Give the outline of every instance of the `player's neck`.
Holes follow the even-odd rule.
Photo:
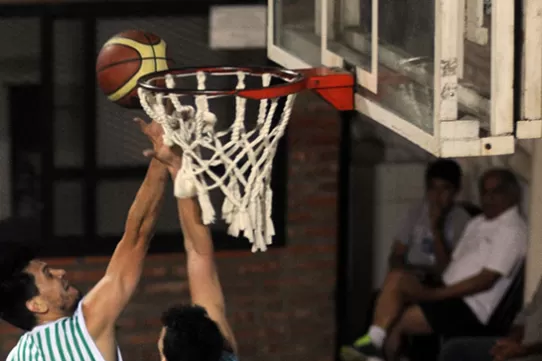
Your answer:
[[[38,326],[44,325],[49,323],[54,322],[60,319],[71,316],[72,314],[73,313],[65,312],[48,312],[48,313],[44,315],[40,315],[38,319]]]

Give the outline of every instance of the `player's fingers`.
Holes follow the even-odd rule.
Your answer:
[[[142,119],[137,117],[133,119],[139,126],[142,132],[146,133],[146,129],[147,125],[145,121]]]
[[[151,158],[156,157],[156,152],[150,149],[147,149],[143,151],[143,155],[148,158]]]

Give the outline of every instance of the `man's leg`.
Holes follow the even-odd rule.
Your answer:
[[[416,277],[406,272],[398,270],[393,270],[388,273],[381,291],[377,299],[372,324],[369,329],[367,334],[356,340],[352,346],[346,346],[341,349],[341,355],[344,360],[358,360],[363,358],[363,355],[372,356],[378,356],[386,338],[387,331],[390,327],[398,318],[401,314],[405,302],[401,286],[401,282],[406,277]]]
[[[411,277],[411,275],[401,271],[390,271],[386,277],[382,290],[377,299],[374,313],[372,326],[376,326],[386,330],[391,326],[393,322],[397,320],[404,306],[404,301],[401,290],[401,280],[405,277]]]
[[[393,361],[397,360],[401,350],[401,341],[404,334],[413,335],[431,334],[433,331],[422,310],[419,305],[414,305],[407,308],[398,321],[394,326],[386,339],[385,348],[385,353],[389,361]]]
[[[400,355],[402,337],[406,335],[417,335],[435,333],[441,335],[450,337],[465,336],[475,336],[483,333],[485,327],[479,321],[476,316],[469,307],[462,299],[448,299],[440,301],[426,302],[409,306],[402,315],[398,322],[395,324],[386,341],[385,351],[386,355],[390,361],[397,360]]]
[[[451,340],[445,343],[439,355],[438,361],[492,361],[493,358],[490,354],[490,350],[495,344],[497,338],[491,337],[483,337],[481,338],[459,338]]]

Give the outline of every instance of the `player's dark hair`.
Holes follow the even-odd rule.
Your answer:
[[[37,324],[37,320],[35,316],[26,306],[26,302],[39,294],[34,277],[25,271],[25,269],[34,257],[32,250],[19,244],[13,242],[9,243],[3,241],[0,245],[0,317],[7,322],[17,327],[27,331],[31,330]]]
[[[179,305],[170,308],[164,312],[161,319],[162,323],[165,328],[165,333],[163,339],[163,353],[167,361],[219,361],[223,352],[225,343],[222,335],[216,323],[210,319],[205,309],[198,306],[193,306]]]
[[[430,182],[435,179],[439,179],[444,180],[452,184],[457,191],[461,188],[462,172],[461,168],[458,163],[453,160],[449,159],[440,159],[440,158],[429,164],[429,165],[426,169],[425,177],[426,187],[430,187]]]

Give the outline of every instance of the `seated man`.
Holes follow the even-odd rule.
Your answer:
[[[162,361],[236,361],[236,344],[234,336],[225,314],[225,303],[214,259],[213,243],[209,229],[201,222],[200,209],[197,200],[191,199],[177,199],[179,220],[183,233],[190,293],[193,305],[180,305],[172,307],[165,312],[162,317],[162,329],[159,337],[158,346]],[[181,167],[181,156],[178,147],[164,150],[162,146],[162,131],[155,133],[147,133],[156,148],[163,150],[157,153],[146,151],[167,166],[173,180]]]
[[[432,285],[440,279],[440,275],[447,265],[453,250],[471,216],[463,206],[455,204],[455,198],[461,187],[462,175],[461,168],[455,161],[447,159],[438,159],[428,165],[425,172],[425,196],[422,202],[417,201],[404,217],[397,230],[389,259],[389,270],[400,269],[407,270],[417,275],[423,284]],[[379,291],[375,291],[367,311],[365,329],[369,327]],[[420,340],[425,343],[417,347],[412,347],[411,352],[427,352],[428,342]],[[383,288],[389,278],[385,276]]]
[[[480,182],[480,190],[483,214],[473,219],[468,225],[452,255],[452,260],[443,274],[441,285],[432,287],[422,285],[416,277],[400,270],[392,271],[377,303],[372,325],[367,334],[356,341],[353,346],[342,348],[343,359],[362,359],[366,356],[380,354],[384,345],[387,359],[394,360],[399,356],[402,336],[406,334],[428,334],[433,333],[449,336],[466,336],[484,334],[485,325],[507,290],[525,257],[527,246],[527,226],[520,214],[518,206],[521,196],[521,189],[515,176],[509,171],[502,169],[492,169],[483,175]]]
[[[532,300],[516,317],[507,337],[503,338],[490,337],[480,338],[458,338],[450,341],[445,344],[439,356],[439,361],[502,361],[511,359],[540,360],[542,357],[542,334],[541,330],[542,320],[542,280],[541,278],[534,296]]]
[[[455,161],[446,159],[439,159],[428,165],[425,176],[426,196],[424,201],[415,205],[404,219],[396,235],[394,245],[390,257],[390,269],[407,269],[417,274],[423,282],[430,282],[442,272],[448,264],[451,252],[469,220],[470,216],[463,207],[454,204],[455,197],[460,189],[462,176],[460,167]]]
[[[425,196],[423,201],[416,202],[401,222],[395,237],[389,260],[389,270],[401,269],[417,275],[422,283],[429,285],[440,279],[440,275],[449,262],[450,256],[467,223],[471,217],[465,208],[454,203],[457,194],[461,187],[462,172],[460,167],[455,161],[447,159],[438,159],[427,166],[425,174]],[[378,292],[375,292],[366,319],[370,322],[374,309],[374,305],[378,297]],[[386,275],[383,288],[390,279]]]

